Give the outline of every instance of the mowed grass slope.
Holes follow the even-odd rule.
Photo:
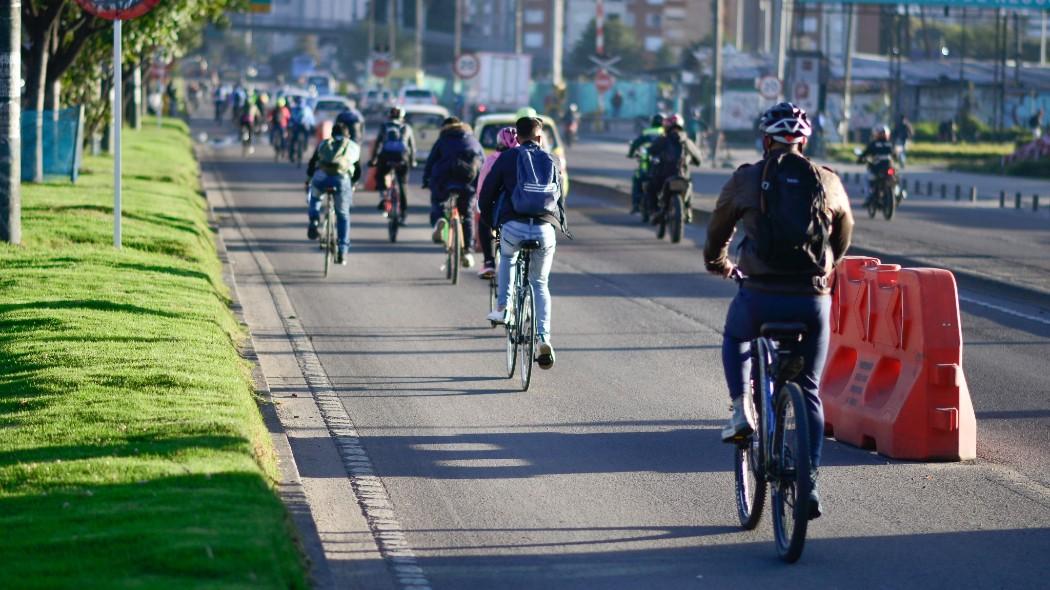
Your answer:
[[[185,125],[172,122],[125,133],[124,250],[112,248],[112,161],[88,157],[85,174],[76,185],[62,182],[23,187],[23,247],[0,246],[0,564],[0,588],[180,588],[193,587],[294,588],[306,586],[304,570],[285,511],[274,490],[275,464],[272,448],[254,400],[248,365],[236,351],[243,333],[233,317],[206,217],[206,205],[198,190],[197,170]]]

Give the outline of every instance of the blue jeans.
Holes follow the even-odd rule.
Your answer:
[[[548,283],[548,279],[556,247],[556,233],[553,225],[539,222],[508,221],[501,227],[500,254],[498,268],[498,307],[505,308],[511,295],[511,271],[517,261],[521,242],[528,240],[538,240],[541,247],[531,253],[529,280],[533,288],[536,306],[538,334],[545,337],[550,335],[551,300]]]
[[[336,189],[334,201],[339,252],[345,254],[349,248],[350,214],[350,208],[352,204],[352,183],[348,175],[330,176],[321,170],[314,174],[311,184],[308,213],[311,223],[319,220],[321,213],[321,197],[325,189],[332,187]]]
[[[768,322],[801,322],[807,326],[807,332],[797,350],[806,358],[803,369],[796,380],[805,394],[810,433],[812,466],[819,466],[824,434],[824,417],[819,394],[819,385],[829,347],[831,296],[791,295],[765,292],[742,287],[730,305],[727,315],[722,348],[723,366],[731,398],[736,399],[744,395],[751,377],[750,356],[750,341],[759,336],[761,324]]]

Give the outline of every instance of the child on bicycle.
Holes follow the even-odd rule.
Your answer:
[[[480,210],[475,199],[474,208],[479,214],[477,220],[480,249],[484,259],[483,268],[478,272],[479,278],[487,280],[492,278],[495,274],[495,245],[494,232],[490,219],[480,215]],[[514,127],[504,127],[497,133],[496,151],[488,155],[485,159],[478,177],[477,187],[483,187],[485,179],[499,156],[505,151],[518,146],[517,132]]]
[[[736,269],[728,257],[728,247],[739,221],[746,236],[740,247],[739,269],[744,279],[728,310],[722,348],[724,371],[732,403],[732,416],[721,434],[726,443],[749,435],[755,430],[744,399],[750,377],[749,342],[758,336],[763,322],[802,322],[808,327],[798,350],[806,361],[796,380],[805,395],[811,442],[811,491],[809,499],[810,519],[820,516],[821,508],[816,479],[823,442],[824,420],[818,389],[829,343],[831,303],[829,277],[850,246],[853,220],[847,195],[837,175],[829,169],[814,165],[801,154],[812,131],[806,112],[790,103],[781,103],[767,110],[761,119],[765,160],[740,167],[722,189],[710,221],[703,255],[708,272],[728,278]],[[784,247],[786,243],[803,245]]]
[[[308,226],[308,239],[317,240],[319,236],[318,228],[321,211],[321,197],[326,189],[335,189],[333,206],[335,211],[338,242],[338,249],[336,255],[336,264],[346,265],[346,256],[349,246],[350,211],[353,185],[360,175],[360,146],[350,139],[347,127],[341,123],[336,123],[332,130],[332,136],[318,145],[307,166],[307,187],[309,191]]]

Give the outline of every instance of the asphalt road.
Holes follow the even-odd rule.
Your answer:
[[[1045,553],[1050,543],[1050,379],[1042,366],[1050,355],[1050,324],[1010,314],[1031,315],[1032,308],[964,305],[965,368],[979,419],[979,461],[965,464],[902,463],[829,441],[822,476],[827,515],[813,523],[802,562],[789,568],[776,560],[768,518],[753,533],[738,530],[733,499],[731,452],[717,437],[728,407],[719,356],[720,332],[733,284],[701,274],[702,227],[690,227],[683,245],[663,244],[624,213],[622,202],[578,189],[572,196],[574,242],[561,241],[553,271],[555,369],[535,372],[531,391],[523,394],[503,376],[503,336],[486,323],[487,285],[469,275],[457,288],[446,283],[439,268],[443,255],[430,241],[421,191],[411,191],[409,224],[396,246],[388,243],[373,193],[355,195],[350,264],[324,281],[317,247],[306,241],[301,170],[270,160],[268,148],[246,161],[236,148],[204,147],[204,171],[219,180],[228,206],[215,208],[221,220],[235,215],[250,237],[229,247],[235,264],[248,252],[270,264],[339,402],[349,416],[422,571],[433,588],[724,588],[787,582],[819,588],[988,587],[1040,584],[1050,573]],[[346,478],[346,472],[305,470],[304,481]],[[275,394],[309,396],[312,389],[291,381]],[[309,445],[298,445],[296,461],[308,465]],[[345,558],[329,552],[333,569]],[[328,508],[312,504],[315,517]]]

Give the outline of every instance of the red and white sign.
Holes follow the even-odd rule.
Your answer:
[[[371,71],[374,76],[380,78],[384,78],[390,75],[392,67],[391,62],[385,58],[380,57],[373,59]]]
[[[472,53],[464,53],[457,56],[454,62],[454,71],[457,76],[462,79],[471,79],[478,75],[480,71],[481,62],[478,56]]]
[[[782,85],[779,79],[774,76],[765,76],[757,81],[757,86],[760,96],[765,99],[770,101],[775,100],[779,97]]]
[[[615,80],[612,75],[603,69],[599,69],[597,73],[595,74],[594,83],[599,93],[603,94],[607,92],[613,87]]]
[[[159,4],[160,0],[75,0],[83,9],[93,15],[108,20],[129,20],[142,16]]]

